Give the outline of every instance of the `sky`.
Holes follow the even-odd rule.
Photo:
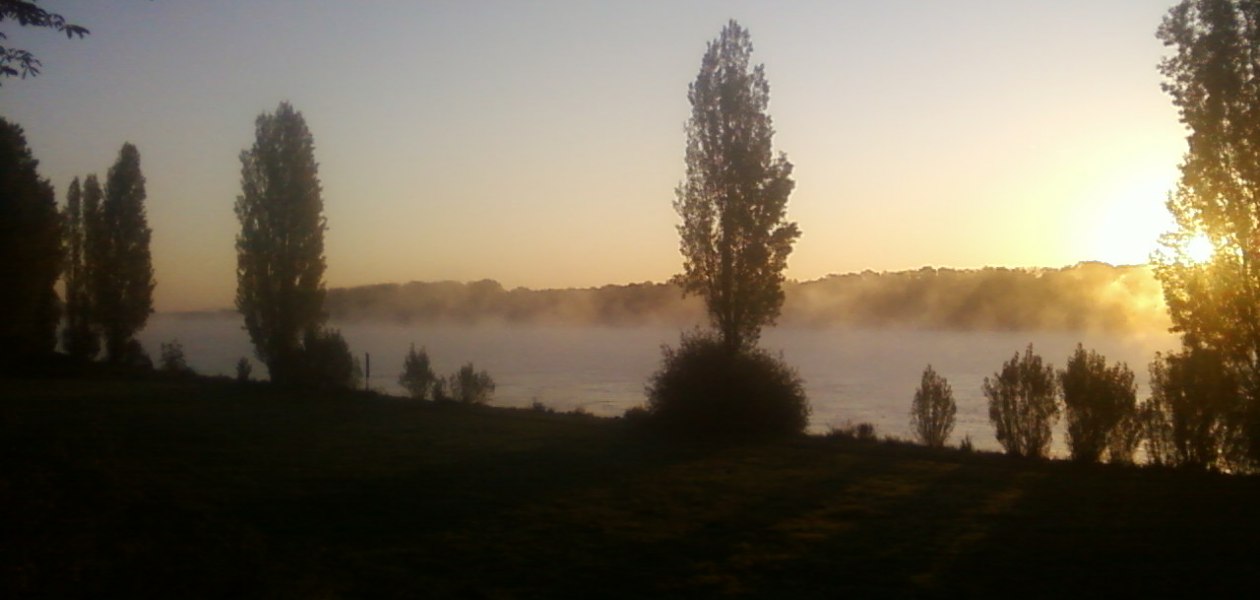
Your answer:
[[[31,50],[44,64],[38,78],[5,80],[0,88],[0,115],[23,126],[29,145],[62,201],[72,177],[108,171],[124,141],[136,144],[143,160],[159,312],[232,307],[235,290],[235,200],[240,190],[240,152],[253,144],[255,118],[287,100],[303,114],[314,138],[328,224],[326,284],[333,287],[389,282],[496,279],[507,287],[581,287],[664,280],[681,270],[673,192],[683,176],[687,92],[708,42],[733,18],[752,33],[754,62],[765,64],[778,149],[796,166],[787,215],[803,230],[785,274],[803,281],[836,273],[944,267],[1059,267],[1091,259],[1127,265],[1146,261],[1158,235],[1172,225],[1162,203],[1175,182],[1186,139],[1156,67],[1167,50],[1154,35],[1172,0],[961,0],[600,2],[251,0],[43,1],[40,5],[92,30],[83,40],[2,24],[10,45]]]

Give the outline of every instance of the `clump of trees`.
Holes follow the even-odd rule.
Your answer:
[[[1182,351],[1157,356],[1150,366],[1151,384],[1151,399],[1144,409],[1148,458],[1152,464],[1199,469],[1235,469],[1247,467],[1246,439],[1243,435],[1242,404],[1236,375],[1218,351],[1192,346]]]
[[[1209,466],[1225,446],[1242,445],[1248,468],[1260,464],[1260,309],[1260,195],[1260,150],[1254,141],[1260,128],[1260,76],[1255,57],[1260,54],[1260,10],[1255,3],[1238,0],[1183,0],[1168,12],[1158,32],[1159,38],[1176,51],[1160,64],[1165,86],[1189,133],[1179,182],[1166,203],[1177,227],[1161,239],[1161,249],[1153,257],[1174,328],[1183,338],[1182,350],[1157,360],[1152,369],[1152,386],[1159,385],[1151,410],[1162,424],[1152,429],[1154,453],[1160,461]],[[1216,414],[1222,404],[1233,405],[1235,425],[1224,427],[1217,416],[1199,415],[1187,403],[1193,402]],[[1208,239],[1214,250],[1209,260],[1199,262],[1186,250],[1195,239]],[[1214,446],[1197,440],[1210,434],[1223,440]]]
[[[1042,358],[1034,352],[1031,343],[1022,356],[1018,352],[991,378],[985,377],[982,388],[989,403],[989,416],[998,440],[1008,455],[1031,458],[1047,458],[1052,438],[1052,427],[1059,419],[1059,409],[1056,396],[1057,390],[1053,366],[1043,364]]]
[[[953,395],[952,388],[946,379],[938,374],[929,364],[923,372],[920,384],[914,395],[911,410],[911,428],[917,440],[927,446],[937,448],[943,447],[954,428],[957,407]]]
[[[234,206],[241,228],[236,240],[238,285],[236,303],[259,359],[266,365],[272,382],[289,385],[356,387],[358,379],[356,363],[343,337],[335,330],[326,330],[323,239],[326,224],[313,140],[302,115],[286,102],[281,102],[274,113],[262,113],[255,122],[256,140],[251,148],[240,153],[242,190]]]
[[[32,156],[21,127],[0,117],[0,359],[7,367],[15,360],[29,360],[51,354],[55,350],[57,325],[60,318],[61,303],[54,287],[62,268],[61,224],[51,183],[38,175],[38,161]]]
[[[676,191],[674,206],[683,221],[678,227],[684,272],[675,278],[685,293],[702,297],[714,334],[685,335],[678,350],[665,348],[662,369],[654,375],[648,389],[648,414],[664,426],[686,432],[734,436],[798,433],[805,428],[808,407],[798,375],[778,358],[756,348],[762,326],[773,324],[783,303],[783,269],[800,230],[786,219],[786,203],[793,188],[792,165],[782,153],[775,155],[772,149],[773,125],[767,111],[769,88],[762,66],[751,66],[752,43],[748,31],[732,20],[708,47],[688,94],[693,112],[686,126],[686,178]]]
[[[151,230],[148,225],[145,204],[147,196],[138,148],[126,142],[108,173],[104,190],[93,173],[85,177],[81,187],[76,176],[68,189],[62,219],[64,223],[66,318],[62,334],[63,348],[69,356],[82,361],[95,359],[103,344],[107,363],[137,366],[149,365],[150,361],[135,336],[146,324],[153,311],[153,293],[155,286],[150,250]]]
[[[404,360],[404,366],[398,381],[413,399],[470,404],[489,404],[497,385],[487,371],[477,370],[471,362],[460,367],[456,372],[445,378],[436,375],[432,368],[428,354],[423,348],[417,352],[413,343]]]

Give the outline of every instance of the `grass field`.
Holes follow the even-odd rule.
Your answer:
[[[0,380],[0,595],[10,598],[37,595],[548,598],[557,597],[1066,597],[1237,597],[1260,587],[1260,478],[1010,460],[997,455],[936,452],[908,445],[811,438],[741,447],[666,442],[612,420],[528,411],[432,405],[379,396],[306,394],[219,381],[27,380]]]

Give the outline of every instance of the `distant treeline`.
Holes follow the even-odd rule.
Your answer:
[[[779,323],[785,325],[909,326],[942,329],[1033,330],[1166,330],[1168,323],[1160,288],[1148,266],[1114,266],[1091,262],[1058,269],[1023,269],[989,268],[970,270],[924,268],[916,271],[835,275],[808,282],[790,282],[785,285],[786,300]],[[704,320],[703,303],[696,297],[683,298],[677,285],[662,283],[641,283],[578,289],[506,289],[494,280],[472,282],[417,282],[329,289],[326,308],[335,320],[388,320],[402,322],[463,322],[567,323],[613,325],[665,324],[686,326]]]

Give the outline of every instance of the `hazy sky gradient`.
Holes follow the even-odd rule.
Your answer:
[[[687,84],[695,78],[705,46],[731,17],[749,29],[770,84],[777,145],[797,167],[788,213],[804,232],[789,262],[789,277],[808,280],[836,272],[946,266],[1059,266],[1092,259],[1121,263],[1143,262],[1168,221],[1162,205],[1184,148],[1184,135],[1155,67],[1166,51],[1153,34],[1172,0],[894,2],[422,2],[115,0],[40,4],[92,30],[83,41],[3,25],[12,45],[33,50],[45,65],[41,76],[0,86],[0,114],[20,124],[61,201],[72,176],[106,172],[125,140],[138,145],[148,186],[158,311],[230,307],[235,289],[234,202],[239,190],[239,153],[253,142],[255,117],[287,99],[304,114],[315,140],[329,226],[326,241],[329,286],[422,280],[494,278],[509,286],[565,287],[666,279],[680,269],[672,192],[682,177]]]

